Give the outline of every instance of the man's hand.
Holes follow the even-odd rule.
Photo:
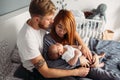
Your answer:
[[[78,76],[83,77],[87,76],[89,72],[90,69],[88,68],[82,67],[77,68],[77,72],[76,70]]]

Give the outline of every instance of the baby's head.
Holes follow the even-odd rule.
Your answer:
[[[49,47],[48,51],[49,59],[54,60],[59,59],[61,56],[63,52],[63,45],[59,43],[55,43],[57,44],[53,44]]]

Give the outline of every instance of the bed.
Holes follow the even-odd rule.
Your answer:
[[[105,28],[104,25],[105,25],[104,21],[100,20],[98,20],[88,19],[84,18],[84,14],[80,11],[72,11],[75,17],[77,23],[77,27],[76,29],[80,36],[86,44],[90,49],[90,50],[96,52],[94,53],[101,54],[99,53],[104,52],[106,55],[101,61],[105,62],[105,66],[102,68],[113,73],[115,73],[119,75],[120,75],[120,42],[115,41],[111,40],[102,40],[102,34]]]
[[[113,73],[115,73],[119,75],[120,75],[120,42],[115,41],[111,40],[103,40],[95,39],[91,38],[89,41],[89,44],[90,50],[95,52],[99,54],[99,53],[103,52],[107,55],[101,60],[104,62],[105,62],[105,66],[102,68]]]

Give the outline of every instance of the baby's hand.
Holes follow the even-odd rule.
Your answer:
[[[90,64],[89,60],[87,60],[85,56],[81,56],[80,59],[80,63],[82,67],[89,67],[90,65],[88,64]]]
[[[78,46],[78,49],[81,50],[82,46]]]
[[[75,50],[75,53],[74,51],[75,56],[78,56],[79,58],[80,52],[79,50]]]

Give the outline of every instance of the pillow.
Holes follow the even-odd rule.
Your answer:
[[[13,65],[12,67],[12,63],[10,59],[11,55],[10,48],[9,50],[9,45],[7,40],[4,40],[0,41],[0,76],[3,76],[4,77],[9,74],[12,69]]]
[[[76,22],[76,24],[83,24],[85,19],[85,16],[83,12],[79,10],[71,10],[75,18]]]
[[[11,61],[14,63],[21,63],[20,57],[18,51],[17,45],[14,46],[16,47],[12,50]]]

